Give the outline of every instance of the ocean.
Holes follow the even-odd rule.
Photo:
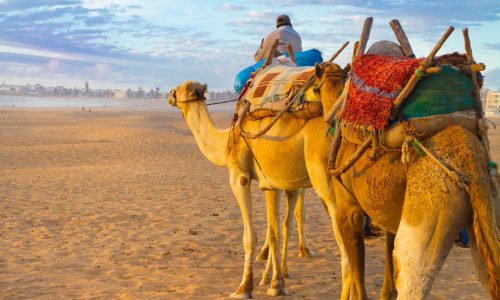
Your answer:
[[[25,96],[0,95],[0,107],[86,107],[129,106],[133,100],[102,98],[66,97],[47,97]]]

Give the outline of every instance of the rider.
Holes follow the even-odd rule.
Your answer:
[[[302,51],[302,43],[300,35],[293,29],[289,16],[285,15],[281,15],[276,18],[276,30],[272,32],[264,39],[262,39],[261,44],[254,56],[255,61],[259,61],[264,58],[270,50],[275,40],[279,39],[280,43],[277,49],[278,52],[282,54],[287,52],[285,46],[290,42],[293,52],[298,52]]]

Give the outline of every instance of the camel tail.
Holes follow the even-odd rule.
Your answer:
[[[498,226],[496,219],[496,208],[495,201],[497,201],[496,184],[486,169],[478,171],[478,177],[474,179],[470,186],[470,200],[472,208],[472,225],[479,255],[486,263],[489,281],[490,293],[493,299],[500,299],[500,236]]]

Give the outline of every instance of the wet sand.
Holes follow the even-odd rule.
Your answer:
[[[0,299],[212,299],[225,298],[238,287],[243,269],[242,225],[238,206],[230,192],[227,169],[211,165],[200,153],[191,134],[178,112],[163,109],[138,112],[133,110],[93,109],[91,113],[77,109],[48,110],[17,109],[0,109]],[[297,257],[297,237],[295,228],[291,237],[289,266],[291,278],[287,280],[287,286],[292,296],[284,299],[337,299],[340,294],[340,258],[328,218],[321,203],[312,190],[307,190],[305,235],[316,257],[307,259]],[[433,288],[431,299],[487,299],[487,295],[476,278],[469,249],[454,246]],[[383,278],[384,252],[384,238],[373,238],[366,241],[367,286],[370,298],[377,299]],[[259,239],[258,248],[263,244],[265,230],[265,207],[262,195],[254,185],[254,218]],[[491,143],[495,161],[500,159],[500,133],[491,130]],[[230,123],[230,113],[214,113],[216,124],[223,128]],[[267,287],[255,285],[254,298],[264,299]],[[256,262],[254,275],[256,284],[264,266],[264,262]]]

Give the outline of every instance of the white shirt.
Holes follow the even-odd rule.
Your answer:
[[[285,25],[278,28],[274,31],[269,34],[263,41],[254,56],[255,61],[259,61],[264,58],[270,50],[275,40],[279,39],[280,42],[278,46],[277,51],[283,54],[287,52],[286,47],[287,44],[290,43],[292,47],[292,52],[298,52],[302,51],[302,44],[300,35],[294,30],[292,26]]]

